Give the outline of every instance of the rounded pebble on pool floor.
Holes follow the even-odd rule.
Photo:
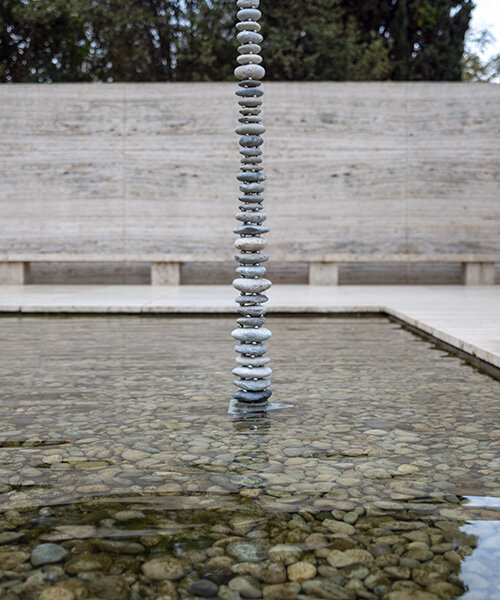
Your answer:
[[[38,599],[39,600],[75,600],[75,595],[69,590],[65,588],[56,586],[52,586],[43,590]]]
[[[213,597],[217,595],[219,588],[217,584],[212,581],[208,579],[202,579],[189,583],[188,587],[190,592],[196,596],[207,597]]]
[[[189,572],[190,568],[186,562],[182,560],[168,556],[162,556],[148,561],[142,565],[142,570],[147,577],[154,580],[176,580],[182,578]]]
[[[304,561],[300,561],[293,564],[288,567],[287,572],[288,578],[290,581],[301,582],[312,578],[316,576],[317,571],[316,567],[312,564],[308,562]]]
[[[228,544],[226,548],[227,554],[239,562],[259,562],[266,559],[266,553],[262,548],[250,543],[242,541],[236,541]]]
[[[59,562],[65,558],[70,553],[66,549],[59,545],[52,543],[46,543],[36,546],[31,553],[31,563],[35,566]]]

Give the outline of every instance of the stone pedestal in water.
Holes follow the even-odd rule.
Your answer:
[[[233,231],[240,236],[235,242],[238,279],[233,280],[233,285],[240,293],[236,300],[241,317],[237,319],[238,327],[231,334],[238,342],[234,349],[239,355],[236,359],[238,366],[232,371],[237,378],[234,383],[238,388],[233,397],[241,404],[256,405],[266,403],[271,395],[269,376],[272,372],[268,365],[270,359],[264,356],[267,350],[266,342],[271,336],[271,332],[264,326],[266,309],[263,305],[269,298],[263,293],[272,285],[265,277],[268,255],[264,252],[267,242],[263,235],[270,230],[265,226],[266,215],[262,207],[265,176],[262,165],[262,150],[264,127],[260,116],[263,92],[259,82],[265,75],[260,54],[262,38],[258,21],[262,13],[258,9],[259,0],[238,0],[237,38],[240,43],[238,61],[240,65],[235,70],[235,75],[240,81],[237,93],[241,116],[236,132],[240,136],[241,172],[237,177],[240,183],[239,212],[236,216],[239,225]]]

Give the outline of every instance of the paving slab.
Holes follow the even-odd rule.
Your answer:
[[[269,312],[325,314],[374,312],[386,313],[480,359],[500,368],[500,286],[333,286],[275,285],[270,292]],[[29,285],[0,287],[0,312],[7,313],[196,313],[235,313],[234,298],[236,294],[230,286],[172,286]]]

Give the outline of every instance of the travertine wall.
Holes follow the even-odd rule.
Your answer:
[[[271,256],[296,254],[298,263],[319,252],[398,253],[487,253],[500,251],[500,86],[481,84],[429,83],[267,83],[263,116],[268,130],[264,147],[268,183],[266,193]],[[165,252],[226,255],[230,260],[238,189],[235,175],[238,170],[237,137],[233,132],[238,114],[233,83],[199,84],[122,84],[0,85],[0,252]]]

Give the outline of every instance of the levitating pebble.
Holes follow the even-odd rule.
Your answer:
[[[266,344],[239,344],[234,347],[235,351],[241,354],[258,356],[262,356],[266,353],[268,348]],[[264,308],[263,306],[258,308]]]
[[[245,32],[249,31],[250,32],[258,32],[261,30],[261,26],[258,22],[254,21],[242,21],[244,22],[240,22],[236,23],[236,29],[241,32],[245,31]]]
[[[242,365],[247,366],[257,367],[264,366],[270,362],[270,358],[266,357],[257,357],[239,356],[235,358],[237,362]],[[248,317],[247,320],[254,319],[256,320],[260,318],[254,318]],[[241,319],[237,319],[238,322]]]
[[[261,204],[258,204],[248,203],[243,205],[239,206],[240,210],[248,212],[251,211],[259,211],[263,208]]]
[[[261,106],[263,102],[262,98],[255,97],[246,97],[239,100],[238,104],[246,110],[260,110],[259,106]]]
[[[260,327],[264,324],[266,320],[265,317],[241,317],[236,320],[238,324],[244,327]],[[248,363],[243,363],[246,364]]]
[[[235,241],[234,246],[239,250],[248,251],[252,252],[261,250],[265,248],[267,244],[267,239],[260,237],[247,237],[243,238],[239,238]]]
[[[233,383],[238,387],[246,391],[260,391],[264,390],[271,385],[271,381],[266,379],[259,380],[235,380]]]
[[[260,114],[262,110],[258,107],[254,107],[256,108],[243,108],[239,111],[241,115],[246,116],[255,116]]]
[[[245,254],[238,254],[234,257],[236,261],[245,264],[253,265],[268,261],[270,257],[264,253],[247,253]]]
[[[241,44],[254,43],[259,44],[263,41],[263,37],[261,34],[251,31],[240,31],[237,35],[237,39]]]
[[[238,85],[243,88],[253,88],[261,86],[261,82],[260,81],[256,81],[252,79],[248,79],[239,82]]]
[[[253,294],[251,295],[244,295],[238,296],[235,300],[238,304],[245,305],[253,305],[266,302],[270,299],[266,295],[262,294]],[[258,341],[256,340],[250,340],[253,341]]]
[[[237,0],[237,6],[241,8],[257,8],[259,5],[259,0]]]
[[[245,402],[263,402],[270,398],[272,394],[272,390],[267,389],[259,392],[253,392],[240,390],[235,392],[232,396],[237,400]]]
[[[242,366],[234,368],[232,372],[235,376],[242,378],[250,379],[257,378],[265,378],[272,374],[272,370],[268,367],[261,367],[249,368]]]
[[[247,194],[240,196],[239,199],[242,202],[249,202],[253,203],[253,204],[262,202],[264,199],[264,197],[260,195],[256,194]]]
[[[248,8],[237,11],[237,18],[241,21],[255,21],[259,19],[262,15],[261,11],[254,8]]]
[[[239,140],[239,144],[243,147],[250,148],[256,148],[261,145],[262,145],[264,141],[262,137],[255,135],[245,135]]]
[[[266,328],[263,327],[259,328],[238,328],[232,331],[231,335],[235,339],[246,342],[255,342],[259,343],[268,340],[272,335],[271,331]]]
[[[265,126],[257,123],[248,123],[250,124],[245,124],[237,127],[235,131],[239,135],[258,135],[263,134],[266,130]]]
[[[254,267],[256,266],[245,267],[241,266],[236,269],[237,273],[245,277],[262,277],[266,272],[266,267],[262,266]]]
[[[254,54],[243,54],[238,56],[237,61],[239,64],[243,65],[252,64],[256,64],[258,65],[262,63],[262,58],[260,55]]]
[[[239,150],[239,153],[247,157],[258,157],[262,155],[262,149],[258,148],[243,148]]]
[[[262,163],[262,158],[261,158],[257,156],[255,157],[244,157],[239,161],[243,164],[258,164]],[[240,122],[244,122],[241,119]],[[257,124],[260,121],[256,121]],[[249,121],[252,122],[254,121]]]
[[[248,224],[250,225],[243,225],[236,228],[232,231],[236,234],[243,235],[248,235],[263,234],[269,232],[269,228],[264,226],[254,225]]]
[[[262,182],[266,180],[266,175],[263,173],[252,170],[253,171],[244,171],[237,175],[237,179],[245,183],[258,183]]]
[[[247,88],[239,90],[236,91],[235,94],[240,97],[261,97],[264,95],[264,91],[260,88],[258,87],[254,87],[256,88]]]
[[[257,54],[261,52],[261,46],[257,44],[245,44],[238,47],[238,52],[241,54],[251,54],[249,53]]]
[[[266,307],[264,306],[254,305],[256,306],[238,306],[236,309],[237,312],[247,317],[254,317],[263,316],[266,312]]]
[[[256,278],[237,278],[232,282],[235,289],[244,293],[260,293],[265,291],[271,287],[271,281],[266,279]]]
[[[52,543],[46,543],[36,546],[31,553],[31,562],[34,567],[58,562],[64,559],[70,553],[66,549],[59,545]]]
[[[237,214],[235,218],[239,221],[247,223],[260,224],[267,219],[267,215],[262,212],[256,212],[254,213],[249,211],[245,211]]]

